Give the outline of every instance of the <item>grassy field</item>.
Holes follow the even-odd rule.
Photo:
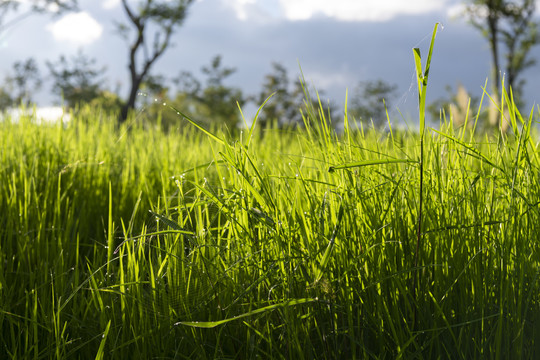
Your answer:
[[[138,125],[134,120],[118,127],[114,120],[91,109],[84,110],[67,125],[37,125],[29,120],[0,122],[0,358],[164,359],[180,358],[360,358],[429,358],[474,359],[537,358],[540,353],[540,163],[537,136],[532,134],[533,116],[522,118],[507,96],[503,102],[509,109],[510,132],[484,135],[443,122],[437,130],[425,128],[421,110],[419,132],[353,130],[345,117],[345,132],[336,136],[323,113],[308,107],[304,114],[306,128],[294,131],[246,129],[236,138],[207,132],[179,117],[183,130],[166,133]],[[418,56],[419,100],[425,99],[427,76]]]

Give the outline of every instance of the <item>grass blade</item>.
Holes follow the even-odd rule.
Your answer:
[[[335,170],[366,166],[379,165],[391,164],[402,163],[418,163],[418,161],[411,160],[407,159],[383,159],[379,160],[366,160],[360,161],[339,165],[332,166],[327,170],[332,174]]]
[[[316,273],[315,282],[318,282],[322,278],[323,272],[327,265],[330,259],[331,254],[334,247],[336,237],[340,227],[343,217],[344,212],[343,203],[341,203],[338,214],[337,222],[332,233],[331,238],[323,256],[320,264]]]
[[[111,320],[109,320],[107,324],[106,328],[102,336],[102,339],[99,346],[98,351],[95,358],[96,360],[100,360],[104,359],[104,352],[105,346],[109,331],[111,323]]]
[[[275,309],[293,306],[309,303],[317,301],[317,299],[309,298],[304,298],[302,299],[296,299],[290,300],[280,303],[271,305],[248,312],[234,317],[218,321],[201,322],[199,321],[183,321],[175,323],[174,325],[181,325],[202,328],[213,328],[223,324],[243,318],[275,310]]]

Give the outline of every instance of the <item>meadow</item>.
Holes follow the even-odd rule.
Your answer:
[[[120,359],[217,358],[417,359],[428,358],[474,359],[536,358],[540,353],[540,241],[540,158],[533,112],[523,118],[507,93],[500,102],[501,118],[510,123],[510,131],[479,134],[475,116],[470,116],[471,125],[455,129],[444,116],[436,130],[425,127],[424,110],[432,43],[425,67],[415,50],[419,88],[419,130],[381,132],[357,127],[344,111],[344,133],[335,133],[323,110],[306,104],[302,129],[258,129],[256,121],[235,136],[197,126],[196,117],[179,112],[179,130],[164,132],[131,119],[119,127],[115,117],[90,108],[83,109],[67,124],[37,125],[31,118],[0,122],[0,357],[17,359],[68,358]]]

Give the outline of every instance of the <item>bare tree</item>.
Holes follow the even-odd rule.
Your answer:
[[[126,120],[130,110],[134,109],[136,97],[140,87],[143,82],[148,75],[152,66],[156,61],[167,49],[171,44],[171,38],[175,30],[181,26],[187,14],[187,10],[194,0],[178,0],[166,1],[144,0],[139,5],[136,12],[128,3],[127,0],[122,0],[122,5],[129,20],[130,25],[135,34],[129,49],[129,56],[130,88],[128,98],[121,111],[119,120],[122,122]],[[119,30],[126,40],[129,41],[130,26],[123,24],[119,24]],[[148,32],[153,32],[153,40],[149,43],[147,40]]]

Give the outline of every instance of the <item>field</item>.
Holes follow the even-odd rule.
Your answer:
[[[508,96],[502,102],[509,110],[510,132],[481,135],[475,126],[456,129],[443,120],[437,130],[426,128],[421,110],[419,131],[370,131],[356,128],[345,118],[345,131],[339,135],[332,131],[323,111],[308,107],[304,115],[305,128],[293,130],[246,128],[235,137],[196,127],[196,121],[179,116],[180,131],[165,132],[138,124],[134,118],[123,125],[95,109],[84,109],[66,125],[38,125],[29,120],[0,122],[0,358],[94,358],[98,359],[235,358],[371,358],[394,359],[432,358],[473,359],[537,358],[540,353],[540,208],[540,158],[533,116],[522,118]],[[418,98],[425,99],[426,73],[425,82]]]

